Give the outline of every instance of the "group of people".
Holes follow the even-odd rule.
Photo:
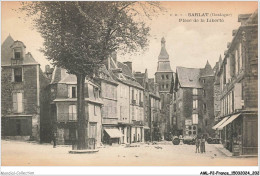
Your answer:
[[[201,137],[200,139],[200,137],[196,137],[195,141],[196,149],[196,153],[205,153],[206,152],[205,147],[205,141],[206,143],[205,137]]]

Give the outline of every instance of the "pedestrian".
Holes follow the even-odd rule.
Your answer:
[[[201,153],[205,153],[205,140],[204,135],[201,139],[201,146],[200,144],[201,148]]]
[[[195,140],[196,150],[196,154],[197,152],[200,153],[200,140],[197,136]]]
[[[53,134],[53,148],[56,148],[56,143],[57,133],[55,131]]]

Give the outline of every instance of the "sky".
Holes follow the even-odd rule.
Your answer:
[[[175,71],[177,66],[200,68],[204,67],[208,60],[213,68],[220,55],[224,56],[224,51],[227,50],[227,43],[232,41],[232,30],[237,29],[240,24],[238,21],[238,15],[241,14],[253,13],[258,7],[257,1],[251,2],[234,1],[224,2],[223,1],[217,2],[178,2],[171,1],[163,2],[162,0],[161,5],[165,11],[153,16],[151,20],[145,18],[144,20],[151,29],[149,40],[149,44],[147,50],[124,55],[118,55],[118,60],[123,62],[128,61],[133,62],[133,70],[143,72],[147,67],[149,77],[153,78],[157,68],[158,57],[161,47],[161,38],[165,36],[166,42],[166,47],[173,71]],[[25,19],[24,14],[17,11],[21,3],[15,1],[11,2],[2,2],[1,17],[1,22],[2,30],[1,36],[2,42],[6,39],[8,35],[12,36],[14,40],[21,40],[26,46],[26,51],[31,53],[35,59],[41,64],[41,68],[44,70],[45,65],[50,63],[39,50],[43,45],[43,40],[38,32],[33,28],[31,19]],[[208,19],[216,19],[216,22],[206,22]],[[198,22],[194,22],[194,19],[198,19]],[[223,14],[229,15],[224,18]],[[204,16],[207,14],[214,16]],[[181,20],[186,20],[186,22],[180,21]]]

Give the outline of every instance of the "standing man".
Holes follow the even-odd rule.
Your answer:
[[[197,136],[195,140],[196,150],[196,154],[197,152],[200,153],[200,140]]]
[[[53,148],[56,148],[56,142],[57,134],[55,130],[53,133]]]
[[[205,153],[205,138],[206,137],[202,136],[201,143],[201,153]]]

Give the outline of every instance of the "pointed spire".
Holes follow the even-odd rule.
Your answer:
[[[210,66],[208,59],[205,66],[205,68],[211,68],[211,64]]]
[[[162,37],[161,42],[161,50],[158,58],[160,59],[158,60],[168,60],[169,58],[169,56],[167,52],[165,47],[166,45],[165,46],[166,41],[164,37]]]
[[[162,37],[161,42],[161,47],[165,47],[165,45],[166,41],[164,37]]]
[[[201,70],[201,76],[210,76],[214,74],[213,70],[208,60],[207,60],[206,64],[204,68],[204,69]]]
[[[222,62],[222,57],[220,53],[219,60],[220,61]]]

